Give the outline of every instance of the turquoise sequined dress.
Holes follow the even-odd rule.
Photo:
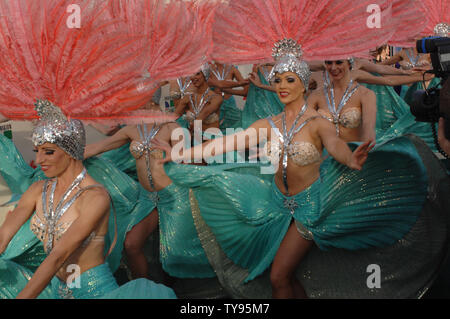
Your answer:
[[[423,140],[433,152],[437,152],[437,149],[433,132],[433,127],[437,130],[437,123],[417,122],[411,112],[409,104],[412,97],[412,93],[419,89],[424,88],[419,81],[410,87],[408,96],[403,100],[393,94],[393,90],[388,87],[373,85],[367,86],[377,94],[377,140],[383,141],[405,134],[414,134]],[[439,79],[434,78],[431,82],[430,87],[438,85]]]
[[[189,198],[189,188],[184,188],[174,184],[170,184],[158,192],[154,192],[144,191],[140,201],[149,209],[146,211],[142,211],[138,214],[134,215],[132,223],[135,224],[144,219],[152,210],[157,209],[159,218],[160,252],[159,258],[163,268],[169,275],[179,278],[212,278],[216,276],[206,256],[197,234],[192,217],[191,208]],[[155,127],[149,132],[145,126],[138,125],[137,129],[140,134],[140,144],[141,148],[146,150],[139,154],[135,153],[136,158],[148,156],[148,162],[146,158],[146,165],[150,165],[151,158],[147,150],[151,148],[151,142],[159,131],[161,127]],[[153,178],[150,166],[146,166],[146,177],[149,178],[149,184],[153,185]],[[185,138],[185,147],[190,142]],[[189,133],[184,130],[185,134]]]
[[[377,141],[383,141],[394,138],[394,137],[407,134],[413,134],[421,138],[435,153],[437,150],[434,138],[431,123],[417,122],[411,112],[409,104],[399,96],[392,87],[388,86],[367,84],[362,84],[365,86],[376,94],[377,104],[376,135]],[[415,87],[416,89],[420,86],[416,83],[411,88]],[[436,130],[438,125],[434,124]]]
[[[220,107],[220,114],[219,116],[220,128],[225,135],[227,128],[239,128],[241,124],[242,112],[238,107],[235,99],[233,95],[229,99],[224,99]]]
[[[119,266],[122,255],[123,245],[126,233],[140,220],[137,216],[142,216],[144,211],[148,213],[152,209],[143,198],[147,193],[139,184],[108,162],[97,158],[92,158],[84,161],[84,165],[91,176],[109,191],[115,211],[115,217],[113,208],[109,220],[109,231],[105,239],[105,252],[114,239],[115,231],[114,218],[117,222],[117,238],[114,248],[106,260],[109,272],[114,273]],[[33,273],[46,257],[42,244],[30,230],[30,219],[20,229],[13,238],[5,251],[0,257],[0,298],[8,298],[17,295],[23,288]],[[14,195],[21,195],[32,183],[46,178],[41,169],[33,169],[27,165],[11,140],[0,135],[0,172]],[[43,293],[42,298],[51,298],[53,294],[52,289],[48,287]],[[161,292],[161,298],[167,295],[163,288]],[[103,277],[106,268],[102,267],[101,273]],[[130,290],[130,298],[136,298]],[[103,288],[98,288],[104,293]],[[156,295],[150,296],[146,297],[157,297]]]
[[[395,91],[391,86],[376,85],[370,84],[362,84],[366,87],[371,90],[376,94],[377,108],[376,131],[376,138],[378,139],[398,120],[406,114],[410,113],[409,107],[399,95]]]
[[[372,262],[388,262],[392,255],[403,257],[403,263],[422,264],[421,260],[410,261],[418,252],[416,243],[407,236],[416,226],[423,232],[427,227],[421,224],[421,215],[427,195],[427,179],[426,170],[412,142],[407,137],[398,137],[377,146],[373,149],[362,171],[354,171],[329,157],[320,165],[320,179],[303,191],[289,198],[281,193],[273,181],[273,176],[260,174],[261,166],[248,164],[207,167],[192,167],[184,165],[174,165],[166,167],[166,172],[175,183],[192,188],[198,203],[199,214],[196,218],[205,223],[205,227],[198,229],[201,236],[206,238],[202,243],[211,259],[216,259],[212,263],[222,283],[232,291],[237,291],[237,297],[248,297],[248,294],[240,295],[247,285],[258,281],[263,273],[269,268],[293,218],[300,232],[311,236],[322,255],[329,251],[331,256],[336,256],[335,251],[354,251],[350,267],[362,267],[357,254],[367,257],[365,252],[380,248]],[[307,292],[312,296],[318,291],[331,291],[326,288],[340,282],[340,274],[335,273],[331,281],[325,282],[315,276],[311,281],[319,282],[323,285]],[[293,212],[285,204],[287,199],[294,199],[298,205]],[[406,246],[413,245],[406,258],[404,252],[409,249],[397,244],[403,240]],[[317,269],[326,267],[331,273],[330,264],[323,264],[316,260]],[[383,255],[384,250],[394,246],[394,253]],[[263,291],[267,286],[256,284],[257,288],[252,291]],[[353,291],[355,287],[348,289],[351,283],[347,282],[343,292]],[[345,262],[344,258],[333,263],[338,267]],[[409,270],[404,269],[398,272],[405,278]],[[311,280],[311,273],[301,282]],[[362,289],[356,292],[365,295]],[[390,276],[389,271],[382,276]],[[214,247],[213,240],[219,244]],[[349,144],[354,149],[356,144]],[[257,299],[262,295],[256,293]],[[339,290],[337,286],[331,289]],[[307,270],[314,272],[314,268]]]
[[[242,128],[245,129],[251,125],[258,120],[267,118],[268,117],[272,117],[280,113],[284,110],[284,106],[279,99],[276,93],[266,90],[259,88],[252,84],[250,84],[242,116]],[[262,84],[266,85],[270,85],[263,74],[258,70],[258,75]]]
[[[129,150],[130,143],[126,143],[126,144],[116,149],[101,154],[100,158],[110,161],[111,163],[123,172],[134,179],[136,181],[138,181],[137,173],[136,168],[136,161],[130,153]]]
[[[163,268],[169,275],[179,278],[211,278],[216,277],[214,271],[210,265],[197,234],[192,216],[189,195],[189,188],[179,186],[174,184],[171,184],[160,191],[152,193],[147,192],[147,196],[140,199],[149,207],[157,208],[159,217],[160,254],[159,258]],[[138,220],[142,220],[146,215],[135,215]]]

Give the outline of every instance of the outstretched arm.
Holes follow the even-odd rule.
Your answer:
[[[385,65],[378,63],[374,63],[370,61],[362,59],[357,59],[357,63],[359,64],[360,69],[361,69],[367,72],[373,73],[377,73],[381,75],[409,75],[413,73],[413,71],[409,70],[398,69],[389,65]]]
[[[245,85],[249,83],[248,82],[247,80],[240,81],[226,80],[221,81],[216,79],[216,78],[211,77],[208,81],[208,85],[211,87],[216,87],[220,89],[229,88],[240,87]]]
[[[316,132],[320,137],[324,146],[330,155],[339,162],[355,170],[361,170],[368,156],[369,151],[374,147],[373,140],[365,142],[352,152],[345,141],[336,136],[336,132],[332,124],[328,121],[324,119],[319,119],[316,128]]]
[[[189,163],[196,162],[200,162],[201,160],[234,151],[242,151],[246,149],[253,148],[257,146],[259,142],[270,138],[270,130],[261,131],[266,127],[266,119],[260,119],[244,131],[241,131],[231,135],[228,135],[208,141],[188,149],[181,147],[176,147],[177,152],[172,152],[172,147],[166,142],[158,140],[153,141],[153,146],[166,152],[166,158],[160,161],[163,163],[171,161]]]
[[[128,133],[131,127],[126,126],[113,135],[103,140],[96,143],[90,144],[86,146],[84,154],[84,158],[86,159],[104,152],[115,149],[127,143],[130,139]]]
[[[379,64],[384,65],[392,65],[397,63],[403,60],[402,55],[401,57],[400,53],[398,53],[396,54],[390,58],[379,63]]]
[[[242,89],[222,89],[222,93],[223,92],[227,94],[235,95],[240,96],[247,96],[249,87],[249,85],[245,85]]]
[[[385,85],[390,86],[394,86],[419,82],[424,80],[424,76],[423,72],[417,72],[407,76],[398,76],[394,75],[386,76],[375,76],[367,72],[360,70],[356,70],[352,75],[354,79],[358,82],[363,83]],[[425,81],[431,80],[434,77],[430,74],[425,74]]]

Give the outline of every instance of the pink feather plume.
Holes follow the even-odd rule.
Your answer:
[[[391,1],[385,0],[361,0],[357,1],[335,0],[229,0],[228,6],[222,6],[216,10],[213,31],[214,48],[213,59],[223,63],[237,64],[256,63],[271,61],[271,54],[274,43],[284,38],[292,38],[302,46],[305,60],[333,60],[351,57],[368,57],[369,50],[386,43],[391,37],[394,31],[391,16]],[[367,9],[374,4],[379,7],[380,28],[370,28],[371,11]]]

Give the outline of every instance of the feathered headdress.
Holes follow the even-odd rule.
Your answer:
[[[345,59],[353,57],[367,57],[370,49],[385,43],[389,40],[393,33],[391,14],[391,0],[381,1],[364,0],[358,1],[314,0],[229,0],[228,6],[222,6],[216,10],[213,28],[213,59],[223,63],[234,64],[244,64],[269,62],[273,57],[276,62],[271,74],[289,71],[297,74],[307,89],[310,75],[309,67],[304,60],[332,60]],[[375,22],[371,21],[371,15],[376,16]]]
[[[223,63],[247,64],[269,62],[274,44],[283,39],[291,39],[301,46],[304,60],[335,60],[353,57],[367,57],[369,50],[385,43],[390,39],[394,31],[391,16],[391,1],[385,0],[364,0],[358,1],[324,0],[229,0],[228,6],[221,6],[216,11],[213,28],[213,59]]]
[[[431,36],[450,37],[450,0],[421,0],[422,4],[420,7],[428,19],[428,23],[420,35],[420,36],[424,37]]]
[[[44,99],[59,107],[68,118],[98,121],[118,121],[127,123],[146,122],[167,120],[170,116],[138,109],[150,99],[158,82],[164,79],[176,78],[190,72],[189,68],[198,68],[195,57],[201,49],[201,24],[181,1],[135,0],[126,1],[66,0],[57,1],[47,0],[20,0],[14,1],[0,0],[0,79],[0,113],[11,119],[32,119],[37,117],[34,108],[35,99]],[[71,20],[79,18],[79,27]]]
[[[146,75],[153,82],[175,79],[184,76],[191,75],[199,70],[211,48],[210,34],[211,34],[210,18],[201,16],[203,6],[179,0],[164,1],[158,0],[115,0],[113,7],[114,15],[125,20],[128,29],[131,34],[141,34],[146,35],[142,40],[146,47],[145,55],[146,63]]]
[[[421,8],[423,4],[422,0],[394,0],[392,4],[392,16],[395,22],[395,32],[392,37],[387,43],[387,44],[398,47],[415,47],[415,41],[427,25],[429,19]]]

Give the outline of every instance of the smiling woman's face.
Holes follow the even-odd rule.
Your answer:
[[[34,151],[36,154],[36,163],[40,166],[46,177],[51,178],[59,176],[66,170],[70,163],[71,157],[55,144],[47,143],[42,144],[42,145],[35,147]]]
[[[326,69],[330,75],[333,80],[339,80],[343,78],[349,71],[350,73],[350,65],[349,61],[345,60],[338,60],[336,61],[325,61],[325,65]]]
[[[284,104],[288,104],[296,101],[304,97],[305,89],[303,83],[300,79],[295,73],[291,72],[286,72],[281,74],[277,73],[275,76],[274,81],[276,91],[280,100]]]
[[[200,71],[198,72],[192,76],[191,75],[192,84],[196,87],[201,87],[206,81],[204,76],[202,72]]]

